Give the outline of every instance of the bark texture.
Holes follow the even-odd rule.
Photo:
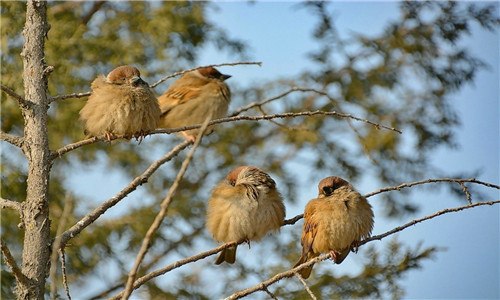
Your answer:
[[[23,205],[23,222],[25,231],[22,261],[22,272],[28,279],[27,283],[18,282],[16,292],[18,299],[43,299],[46,279],[50,265],[50,225],[48,203],[48,196],[49,176],[51,164],[47,128],[47,116],[48,106],[46,65],[44,61],[44,43],[49,27],[46,13],[47,5],[46,1],[27,1],[26,21],[23,33],[25,43],[21,54],[24,66],[23,75],[25,98],[29,103],[22,107],[22,113],[25,121],[23,150],[28,161],[27,197]]]

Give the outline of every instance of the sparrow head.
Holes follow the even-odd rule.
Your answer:
[[[216,79],[221,81],[225,81],[227,79],[231,77],[231,75],[228,75],[220,73],[218,70],[212,67],[205,67],[203,68],[197,69],[197,71],[201,76],[212,79]]]
[[[269,175],[258,168],[253,166],[241,166],[232,170],[226,177],[230,184],[234,186],[241,184],[251,185],[257,188],[268,189],[276,188],[274,187],[276,186],[275,182]]]
[[[135,67],[126,65],[118,67],[113,70],[107,75],[106,80],[108,83],[117,84],[128,84],[133,86],[144,85],[148,85],[140,76],[140,71]]]
[[[342,178],[334,176],[330,176],[323,179],[319,182],[318,187],[318,197],[320,198],[327,197],[331,196],[334,192],[336,190],[344,186],[349,186],[350,184]]]

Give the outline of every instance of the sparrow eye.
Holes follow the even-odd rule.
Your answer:
[[[235,186],[235,182],[236,184],[235,180],[229,180],[229,184],[232,186]]]
[[[334,188],[330,186],[326,186],[322,188],[324,189],[323,190],[324,194],[328,196],[332,194],[334,190]]]

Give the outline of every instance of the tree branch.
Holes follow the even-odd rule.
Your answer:
[[[297,117],[323,115],[328,116],[332,116],[340,118],[346,118],[351,119],[369,124],[374,126],[378,128],[382,128],[396,132],[402,134],[402,131],[392,127],[387,126],[368,120],[364,119],[348,114],[332,111],[322,111],[319,110],[315,111],[308,111],[293,113],[292,112],[286,113],[266,115],[254,116],[244,116],[246,115],[229,117],[214,120],[209,123],[209,125],[238,121],[246,120],[247,121],[253,121],[270,120],[280,118],[292,118]],[[193,126],[188,126],[171,129],[160,129],[153,131],[148,134],[159,134],[166,133],[168,134],[176,132],[188,130],[195,129],[200,127],[200,125],[191,125]]]
[[[3,239],[0,239],[0,246],[4,261],[11,271],[17,282],[24,283],[22,284],[27,285],[29,283],[29,279],[23,274],[21,270],[18,266],[10,251],[5,243]]]
[[[311,298],[313,300],[317,300],[316,296],[314,294],[310,289],[306,282],[299,273],[295,273],[294,275],[296,276],[303,285],[305,289]]]
[[[63,248],[59,249],[61,264],[61,271],[63,280],[63,284],[68,300],[70,300],[72,299],[70,294],[69,287],[67,279],[66,265],[65,252]]]
[[[52,245],[51,262],[49,276],[51,282],[50,291],[50,298],[54,300],[57,299],[57,287],[56,280],[57,272],[58,250],[60,248],[61,240],[61,234],[63,233],[68,217],[72,210],[73,206],[73,202],[71,198],[67,195],[64,200],[64,207],[62,212],[59,218],[59,222],[56,233],[56,237]]]
[[[258,107],[262,106],[266,104],[282,98],[292,93],[297,92],[313,92],[321,95],[324,96],[333,101],[333,98],[325,92],[317,90],[317,89],[297,87],[292,87],[292,88],[278,95],[265,100],[263,100],[259,102],[253,102],[236,110],[232,113],[227,116],[229,117],[233,117],[238,115],[243,112],[250,110],[251,108]]]
[[[23,97],[17,93],[12,89],[2,84],[0,84],[0,86],[1,90],[5,92],[8,95],[15,99],[20,107],[23,108],[27,108],[31,106],[33,104],[32,103],[24,99],[24,97]]]
[[[7,142],[19,148],[24,152],[24,148],[23,150],[24,144],[24,138],[22,137],[6,133],[7,132],[0,131],[0,140],[6,141]]]
[[[0,198],[0,206],[2,209],[9,208],[18,211],[18,213],[22,214],[22,204],[18,202],[2,198]]]
[[[176,261],[175,262],[155,271],[149,273],[137,279],[134,283],[133,288],[136,289],[149,281],[170,271],[178,268],[184,265],[200,260],[218,253],[223,250],[232,246],[237,245],[244,243],[244,241],[237,242],[226,243],[210,250],[203,252],[197,254],[187,258]],[[116,300],[121,298],[124,293],[123,291],[110,299]]]
[[[296,267],[290,270],[277,274],[269,279],[262,282],[254,286],[237,292],[224,299],[229,300],[238,299],[251,294],[257,291],[262,291],[269,286],[282,279],[291,277],[302,269],[320,261],[322,261],[331,258],[331,253],[323,254]],[[412,221],[396,228],[385,233],[368,238],[360,242],[359,246],[375,240],[380,240],[388,236],[403,230],[418,223],[437,217],[444,214],[461,211],[467,209],[485,205],[492,205],[499,204],[500,200],[494,200],[496,201],[481,202],[470,205],[462,206],[454,208],[446,209],[437,212],[431,215],[418,219]]]
[[[93,5],[89,11],[82,17],[82,24],[86,26],[91,19],[92,19],[93,15],[99,11],[106,2],[107,1],[95,1],[93,4]]]
[[[55,101],[68,99],[73,98],[82,98],[90,96],[91,92],[83,92],[81,93],[75,93],[64,95],[59,95],[50,97],[50,102],[54,102]]]
[[[160,166],[169,161],[193,142],[189,141],[184,141],[184,142],[176,146],[168,153],[158,160],[152,163],[141,175],[137,177],[128,185],[117,194],[103,203],[85,216],[83,218],[62,234],[61,239],[61,248],[63,248],[69,240],[78,234],[84,229],[91,224],[110,208],[115,205],[133,191],[139,186],[147,182],[149,178]]]
[[[133,290],[133,287],[138,269],[150,247],[152,243],[154,235],[160,226],[168,211],[169,206],[184,175],[193,157],[195,151],[200,144],[203,136],[208,126],[208,124],[211,118],[211,113],[206,119],[203,124],[191,150],[189,152],[182,164],[180,169],[164,200],[162,201],[160,210],[147,232],[133,266],[129,273],[123,297],[121,298],[125,300],[129,298]]]
[[[403,183],[397,186],[383,188],[365,195],[366,198],[385,192],[390,191],[398,190],[398,191],[402,189],[424,184],[433,183],[447,182],[456,183],[460,184],[461,186],[466,182],[470,183],[474,183],[486,186],[491,188],[500,189],[500,186],[490,183],[480,181],[474,178],[465,179],[443,178],[439,178],[435,179],[430,179],[418,181],[407,183]]]
[[[193,71],[201,68],[210,67],[230,66],[241,65],[256,65],[261,66],[263,62],[235,62],[233,63],[225,63],[208,65],[204,66],[200,66],[195,68],[185,70],[171,74],[162,78],[150,86],[151,88],[155,88],[157,86],[170,78],[176,77],[184,74],[185,73]]]

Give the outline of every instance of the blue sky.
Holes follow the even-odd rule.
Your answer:
[[[398,239],[410,245],[437,246],[447,249],[438,253],[435,259],[426,261],[421,270],[410,272],[403,281],[406,292],[405,298],[417,299],[444,298],[500,298],[499,254],[500,241],[499,206],[478,208],[459,213],[446,215],[410,228],[397,235]],[[315,20],[305,9],[297,9],[297,4],[288,2],[259,2],[252,4],[241,2],[218,2],[219,9],[213,12],[212,19],[233,36],[245,40],[250,46],[251,60],[262,61],[264,66],[241,66],[220,68],[222,72],[234,75],[228,82],[231,86],[251,86],[257,82],[297,74],[309,64],[306,54],[316,46],[310,38]],[[453,101],[463,125],[457,130],[459,149],[438,149],[433,156],[433,166],[451,172],[481,170],[478,179],[489,182],[499,183],[499,175],[499,40],[498,33],[480,31],[476,26],[471,37],[461,41],[490,65],[490,69],[479,72],[474,85],[464,86],[457,95],[452,95]],[[348,3],[334,2],[336,25],[344,38],[354,31],[369,34],[380,34],[387,22],[400,17],[396,2],[360,2]],[[95,199],[107,199],[128,183],[122,175],[99,170],[75,169],[66,175],[78,181],[79,193]],[[410,198],[422,207],[417,215],[390,222],[376,216],[374,234],[378,234],[416,218],[431,214],[438,210],[463,204],[455,197],[443,192],[428,193],[425,188],[415,188]],[[198,63],[203,65],[234,61],[237,59],[208,46]],[[287,207],[287,216],[291,217],[301,212],[306,202],[315,196],[316,190],[305,188],[298,193],[302,202],[294,207]],[[356,273],[362,260],[363,251],[356,255],[352,255],[341,265],[336,267],[337,272]],[[361,193],[367,193],[379,188],[368,180],[358,187]],[[384,206],[374,197],[369,199],[377,212]],[[488,192],[491,201],[499,198],[498,192]],[[386,239],[373,244],[384,247],[391,239]],[[137,194],[129,196],[135,199],[141,198],[140,189]],[[119,213],[119,209],[111,209],[110,215]],[[101,184],[105,179],[108,183],[105,187]],[[95,203],[89,202],[89,208],[94,207]],[[331,267],[325,263],[321,268]],[[244,255],[246,250],[242,249],[240,254]]]

